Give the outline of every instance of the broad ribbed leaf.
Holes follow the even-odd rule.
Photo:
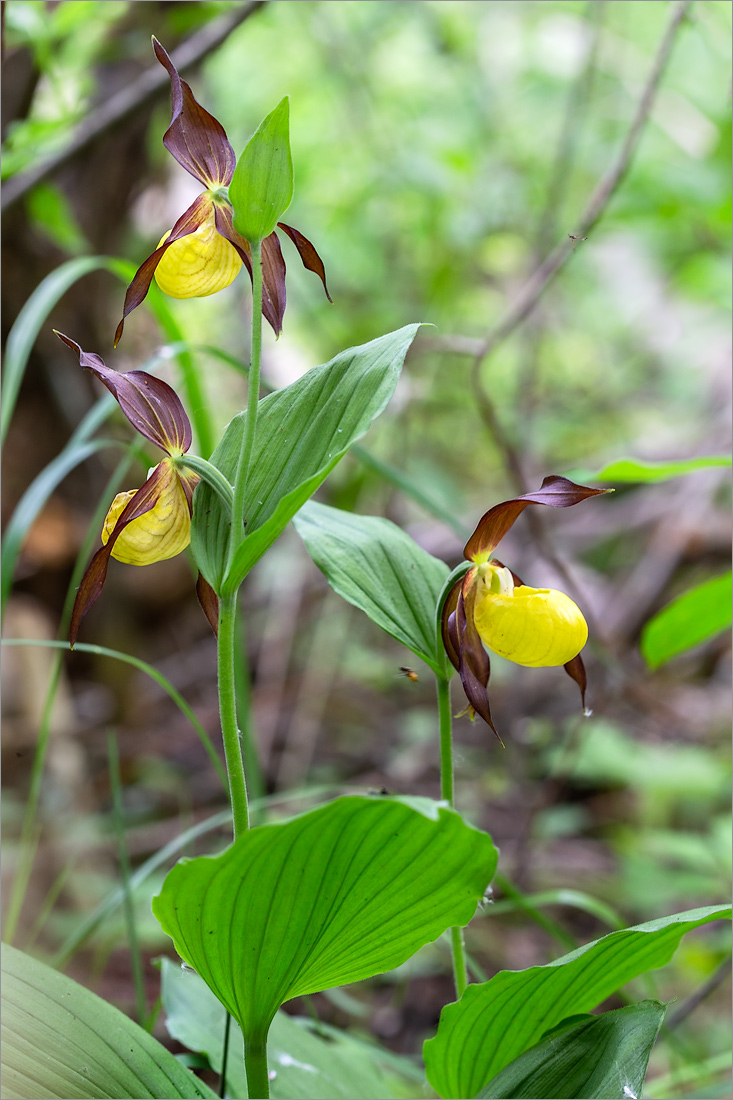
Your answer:
[[[475,1097],[488,1080],[543,1037],[544,1033],[569,1016],[590,1011],[618,989],[643,972],[663,966],[669,961],[684,933],[710,921],[730,917],[731,906],[720,906],[688,911],[615,932],[582,947],[545,966],[536,966],[520,971],[501,971],[486,983],[469,985],[460,1001],[444,1007],[436,1036],[423,1045],[428,1079],[441,1097]]]
[[[358,1100],[362,1097],[391,1098],[390,1082],[383,1068],[388,1059],[405,1066],[405,1076],[416,1077],[413,1064],[388,1053],[382,1049],[329,1028],[325,1037],[313,1030],[313,1022],[277,1012],[273,1020],[269,1037],[269,1061],[272,1077],[270,1094],[273,1100]],[[189,969],[184,969],[167,959],[162,959],[162,996],[168,1033],[189,1049],[205,1055],[215,1072],[221,1073],[226,1011],[200,977]],[[238,1024],[231,1020],[227,1063],[227,1094],[246,1100],[248,1093],[243,1060],[243,1038]]]
[[[294,523],[312,559],[338,594],[365,612],[375,623],[425,661],[438,674],[442,673],[444,661],[437,649],[435,614],[437,601],[449,572],[447,565],[424,550],[400,528],[386,519],[357,515],[311,501],[304,506],[294,519]]]
[[[666,606],[644,625],[640,642],[641,652],[648,666],[656,669],[672,658],[685,652],[711,637],[731,627],[731,604],[733,596],[732,575],[729,570],[726,574],[703,583],[685,592]]]
[[[247,1043],[262,1044],[279,1005],[292,998],[367,978],[396,967],[449,927],[468,924],[495,870],[497,854],[489,836],[465,824],[456,812],[430,800],[348,796],[286,822],[253,828],[220,855],[181,861],[167,876],[160,895],[153,900],[153,911],[183,959],[197,971],[240,1024]]]
[[[188,1071],[169,1051],[120,1011],[73,980],[5,943],[2,947],[2,1095],[5,1100],[84,1100],[88,1098],[210,1098],[216,1095]]]
[[[327,364],[314,368],[288,387],[266,396],[261,401],[245,500],[246,535],[236,554],[228,584],[237,586],[350,447],[384,409],[393,394],[407,351],[420,325],[413,324],[360,346],[342,352]],[[202,484],[195,494],[192,530],[192,548],[200,570],[217,593],[221,595],[231,519],[212,490]],[[244,413],[232,419],[211,459],[231,483],[234,479],[244,428]]]
[[[520,1056],[490,1081],[478,1094],[479,1100],[530,1100],[537,1097],[546,1100],[594,1100],[598,1098],[640,1097],[651,1051],[665,1015],[665,1006],[651,1001],[645,1001],[580,1021],[561,1029]]]
[[[289,101],[287,95],[263,121],[244,149],[237,163],[229,189],[229,198],[234,210],[233,223],[237,232],[250,242],[261,242],[274,231],[278,221],[289,207],[293,193],[293,170],[289,139]]]

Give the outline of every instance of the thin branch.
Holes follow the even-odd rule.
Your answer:
[[[5,210],[15,203],[32,188],[86,147],[103,132],[116,125],[135,112],[169,86],[169,77],[165,70],[156,63],[141,74],[133,83],[117,92],[89,114],[79,125],[66,146],[40,163],[8,180],[2,187],[1,208]],[[252,0],[234,5],[233,10],[212,21],[195,33],[172,52],[171,59],[181,74],[194,66],[225,41],[232,31],[264,5],[265,0]]]
[[[485,337],[474,359],[471,371],[471,381],[481,414],[504,452],[510,472],[522,467],[518,454],[502,429],[496,434],[498,418],[480,377],[483,362],[525,319],[534,309],[545,290],[573,253],[575,245],[572,240],[565,237],[534,271],[501,320]],[[676,0],[642,94],[622,146],[616,158],[595,188],[575,227],[576,236],[586,236],[604,214],[607,206],[627,175],[649,116],[662,77],[669,59],[679,26],[690,8],[693,0]],[[523,481],[518,487],[524,489]]]
[[[669,1031],[677,1028],[698,1006],[704,1000],[722,984],[731,972],[731,958],[729,954],[704,983],[684,1001],[679,1006],[675,1011],[670,1014],[665,1026],[665,1030]]]

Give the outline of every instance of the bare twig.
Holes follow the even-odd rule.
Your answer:
[[[85,148],[102,133],[121,122],[169,86],[169,77],[164,69],[157,64],[147,69],[130,85],[111,96],[82,121],[66,146],[40,163],[10,179],[2,188],[1,208],[6,210],[37,184]],[[247,19],[264,4],[265,0],[250,0],[250,2],[232,5],[232,10],[207,24],[178,47],[170,56],[179,72],[184,72],[197,64],[227,38],[232,30]]]
[[[481,378],[481,368],[485,359],[517,328],[534,309],[545,290],[573,253],[576,244],[565,236],[556,247],[533,272],[501,320],[485,337],[475,355],[471,370],[471,382],[479,412],[503,454],[514,488],[521,493],[527,488],[519,452],[502,426]],[[651,110],[657,90],[670,55],[678,29],[693,0],[678,0],[675,4],[624,142],[616,158],[596,187],[575,227],[576,236],[587,236],[590,230],[601,218],[609,202],[627,175]],[[537,517],[530,521],[537,531]]]
[[[586,236],[602,217],[609,202],[627,175],[651,110],[658,87],[670,56],[678,29],[693,0],[677,0],[674,6],[634,116],[619,154],[597,185],[575,227],[575,234],[579,237]],[[477,389],[481,388],[479,374],[483,360],[501,344],[533,310],[543,293],[573,252],[575,244],[566,236],[534,271],[502,319],[486,336],[475,358],[472,370],[473,382]]]
[[[676,1029],[714,990],[718,988],[731,972],[731,958],[729,954],[720,964],[703,985],[701,986],[684,1001],[679,1006],[675,1011],[670,1014],[665,1026],[665,1030],[670,1031]]]

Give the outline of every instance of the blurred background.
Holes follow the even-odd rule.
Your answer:
[[[264,378],[278,388],[343,349],[414,321],[424,321],[392,404],[318,494],[329,505],[388,517],[453,568],[481,513],[554,473],[589,479],[620,458],[663,464],[730,450],[730,3],[699,0],[686,13],[629,171],[585,240],[572,242],[593,189],[619,155],[674,6],[666,3],[349,0],[282,2],[4,2],[2,339],[28,362],[6,440],[2,519],[12,533],[5,638],[55,640],[80,552],[86,565],[113,492],[143,483],[152,453],[129,449],[131,430],[116,413],[100,432],[110,444],[51,468],[101,393],[51,331],[57,327],[118,370],[151,369],[177,387],[185,360],[196,372],[218,433],[244,402],[250,307],[246,275],[215,297],[179,302],[155,294],[128,319],[118,351],[111,345],[129,275],[93,266],[57,285],[49,275],[80,256],[119,257],[136,269],[200,189],[161,145],[170,117],[169,84],[149,45],[153,33],[171,53],[182,45],[194,60],[182,71],[200,102],[221,121],[237,154],[265,114],[288,93],[296,186],[288,219],[313,241],[325,262],[333,306],[285,241],[289,300],[282,337],[265,332]],[[570,511],[521,517],[501,547],[501,558],[531,585],[566,589],[585,611],[592,633],[585,657],[592,717],[581,715],[575,685],[558,669],[524,669],[493,658],[491,707],[506,750],[480,721],[455,720],[458,808],[502,849],[494,896],[467,932],[478,975],[542,963],[615,927],[718,901],[730,892],[730,644],[725,632],[651,670],[638,651],[643,625],[676,595],[725,572],[730,560],[729,476],[721,464],[681,475],[610,481],[618,491]],[[194,830],[227,807],[220,784],[189,716],[147,671],[106,655],[31,645],[3,651],[4,894],[15,944],[50,960],[128,1011],[134,1002],[126,928],[120,906],[83,925],[120,883],[107,744],[111,730],[119,742],[126,840],[132,869],[147,868],[135,896],[149,1007],[159,995],[155,958],[173,953],[148,904],[174,858],[223,846],[227,829]],[[439,795],[437,723],[430,671],[400,674],[415,659],[329,590],[291,528],[249,577],[243,591],[242,671],[249,669],[260,762],[254,785],[262,815],[290,814],[347,789]],[[195,600],[193,564],[184,556],[141,570],[112,561],[103,597],[84,621],[80,640],[132,655],[158,670],[217,744],[215,642]],[[314,1001],[322,1019],[375,1035],[394,1050],[416,1055],[452,992],[448,947],[439,943],[393,974]],[[683,942],[673,964],[655,976],[654,997],[680,1000],[708,983],[710,993],[653,1054],[653,1076],[715,1058],[728,1043],[725,933],[714,925]],[[540,262],[560,244],[570,255],[531,313],[481,361],[476,357]],[[713,1069],[696,1096],[726,1095]],[[158,857],[182,833],[186,844]]]

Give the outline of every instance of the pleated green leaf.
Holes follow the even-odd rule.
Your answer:
[[[6,1100],[85,1100],[89,1098],[212,1098],[216,1095],[182,1066],[174,1056],[144,1030],[110,1004],[66,976],[5,943],[2,947],[2,1097]]]
[[[393,1096],[389,1064],[406,1067],[402,1079],[396,1070],[393,1077],[403,1082],[422,1076],[411,1063],[379,1047],[313,1021],[278,1012],[272,1022],[269,1038],[269,1064],[272,1077],[270,1093],[272,1100],[355,1100],[367,1096],[376,1100]],[[168,1033],[189,1049],[205,1055],[214,1072],[221,1073],[226,1011],[199,975],[163,958],[161,992]],[[227,1060],[227,1094],[246,1100],[248,1093],[243,1058],[243,1038],[238,1024],[232,1019]]]
[[[438,652],[435,625],[436,603],[449,572],[447,566],[424,550],[400,528],[386,519],[349,513],[311,501],[304,506],[294,519],[294,524],[312,559],[338,594],[363,611],[379,626],[423,660],[440,675],[443,667],[442,655]]]
[[[598,1098],[640,1097],[651,1051],[664,1018],[665,1007],[657,1002],[646,1001],[585,1019],[560,1029],[516,1059],[489,1082],[478,1094],[479,1100],[521,1100],[533,1098],[548,1100],[594,1100]]]
[[[245,500],[246,535],[235,556],[227,586],[236,587],[348,450],[385,408],[394,391],[407,351],[420,325],[412,324],[363,345],[344,351],[328,363],[312,369],[293,384],[261,399]],[[192,547],[198,566],[215,591],[222,593],[231,518],[209,486],[199,485],[194,496]],[[211,459],[230,482],[234,480],[244,427],[244,413],[232,419]]]
[[[240,1025],[247,1043],[262,1045],[277,1008],[291,998],[364,979],[396,967],[451,926],[468,924],[495,870],[497,853],[489,836],[465,824],[455,811],[426,799],[348,796],[288,821],[251,829],[221,855],[181,861],[170,871],[152,910],[184,959],[200,974]]]
[[[683,934],[710,921],[730,917],[731,906],[716,906],[680,913],[616,932],[584,946],[544,966],[536,966],[520,971],[501,971],[486,983],[469,985],[460,1001],[447,1005],[442,1012],[436,1036],[423,1045],[428,1080],[441,1097],[475,1097],[491,1078],[541,1039],[545,1033],[570,1015],[589,1012],[622,986],[645,971],[661,967],[670,960]]]
[[[655,669],[674,657],[686,652],[706,640],[730,628],[732,619],[731,606],[733,596],[732,573],[727,573],[698,585],[682,594],[666,606],[644,625],[640,641],[640,649],[648,666]]]

